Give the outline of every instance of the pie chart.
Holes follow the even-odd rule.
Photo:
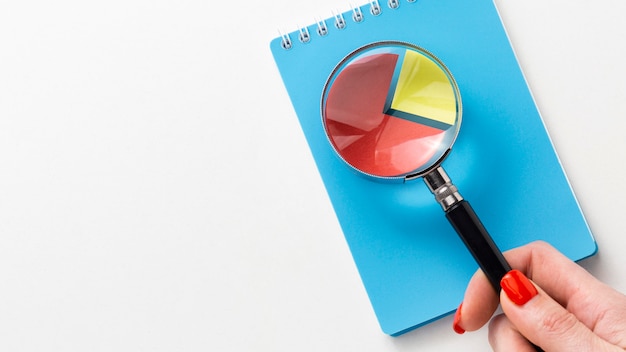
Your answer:
[[[427,52],[406,45],[390,45],[379,47],[375,46],[355,52],[339,64],[327,82],[322,102],[322,112],[325,131],[335,151],[352,167],[363,173],[379,177],[395,177],[420,173],[445,156],[454,140],[460,126],[460,99],[454,80],[442,64]]]

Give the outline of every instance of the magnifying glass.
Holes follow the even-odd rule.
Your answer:
[[[329,141],[338,156],[350,167],[362,175],[378,181],[407,181],[421,177],[445,212],[446,216],[489,280],[496,292],[500,292],[500,280],[511,268],[469,204],[460,194],[440,164],[449,153],[460,129],[462,118],[462,108],[460,92],[452,75],[443,63],[431,53],[417,46],[402,42],[386,41],[366,45],[351,53],[335,67],[325,85],[321,103],[321,111],[324,128]]]

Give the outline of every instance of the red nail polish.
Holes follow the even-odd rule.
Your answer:
[[[465,331],[459,324],[461,317],[461,311],[463,303],[461,303],[457,309],[454,319],[453,326],[454,331],[458,334],[462,334],[466,332]]]
[[[500,283],[502,288],[511,301],[520,306],[523,305],[539,293],[533,284],[523,273],[518,270],[511,270],[503,277]]]

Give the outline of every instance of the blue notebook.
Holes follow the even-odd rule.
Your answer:
[[[463,103],[463,123],[456,142],[443,166],[464,197],[469,201],[498,246],[504,251],[537,240],[546,240],[574,261],[594,254],[597,247],[557,156],[513,52],[493,0],[394,0],[369,3],[274,39],[269,45],[329,196],[374,311],[383,332],[396,336],[453,312],[461,301],[467,284],[477,265],[447,220],[441,208],[421,179],[403,183],[379,183],[356,174],[336,155],[325,134],[320,109],[324,85],[335,66],[349,53],[372,42],[392,40],[411,43],[426,49],[443,61],[457,80]]]

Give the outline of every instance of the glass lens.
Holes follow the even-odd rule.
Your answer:
[[[455,81],[442,63],[431,54],[417,47],[402,43],[384,42],[364,47],[356,51],[339,63],[326,84],[322,99],[322,114],[326,133],[333,147],[343,160],[359,171],[371,176],[389,178],[418,175],[440,162],[446,155],[457,135],[461,120],[461,106],[459,93]]]

